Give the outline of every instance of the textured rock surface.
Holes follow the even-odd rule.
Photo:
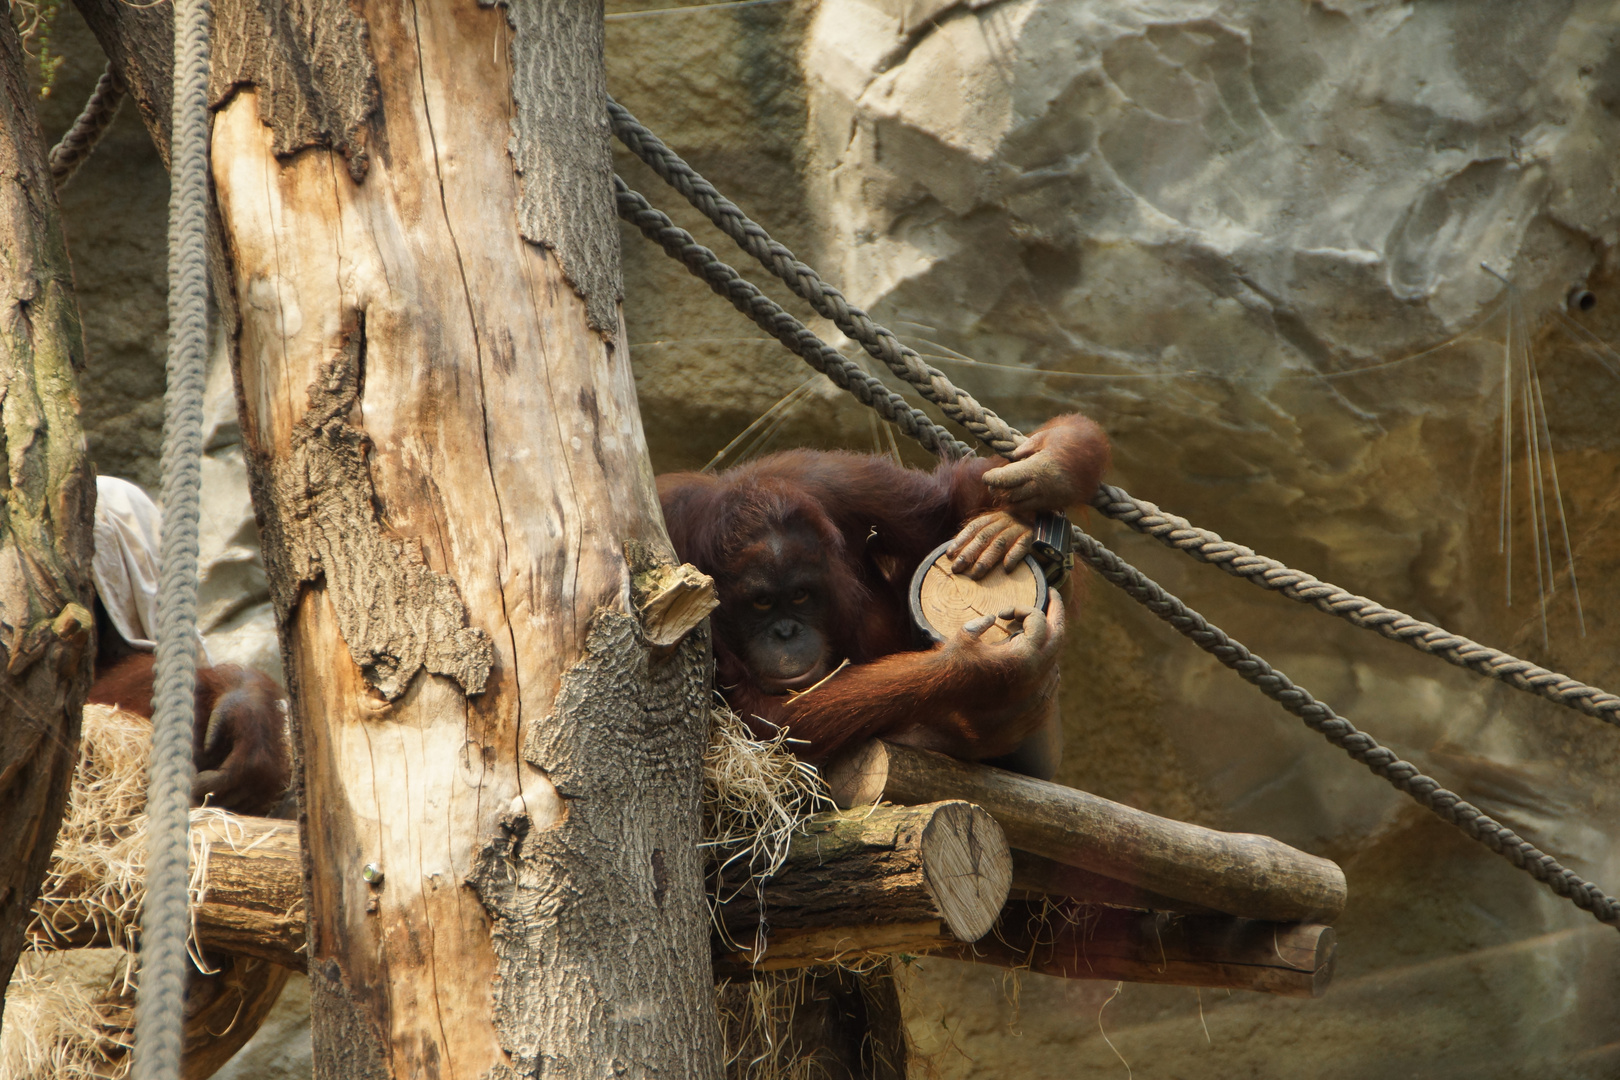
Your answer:
[[[1614,146],[1620,143],[1620,4],[1144,3],[796,0],[747,8],[643,16],[609,22],[610,90],[750,212],[993,408],[1022,425],[1076,406],[1100,419],[1116,438],[1117,482],[1213,529],[1342,585],[1612,689],[1620,685],[1620,539],[1619,357],[1584,340],[1620,341]],[[941,1076],[1062,1076],[1123,1069],[1103,1030],[1140,1076],[1613,1076],[1620,1067],[1620,940],[1402,800],[1103,583],[1093,581],[1066,670],[1067,782],[1162,814],[1269,834],[1344,862],[1351,883],[1336,987],[1315,1003],[1127,985],[1057,982],[924,959],[905,984],[912,1033]],[[1614,892],[1620,735],[1336,623],[1095,521],[1102,538],[1395,749]],[[774,445],[887,446],[863,414],[636,236],[625,233],[626,319],[657,468],[698,467],[797,387],[806,388],[757,432]],[[161,381],[163,172],[128,115],[63,196],[91,356],[85,411],[97,464],[154,486]],[[1584,637],[1566,584],[1538,605],[1520,409],[1526,357],[1539,373],[1584,603]],[[227,424],[211,454],[211,611],[274,657],[244,495],[233,477]],[[1523,339],[1514,353],[1513,606],[1497,541],[1507,293],[1481,260],[1513,280]],[[675,202],[644,169],[620,155],[619,171],[666,209]],[[276,1050],[233,1075],[261,1077],[305,1059]],[[77,90],[63,74],[61,127],[88,90],[99,60]],[[724,241],[685,210],[674,216],[741,268]],[[1565,310],[1577,285],[1597,298],[1592,311]],[[612,0],[615,14],[657,4]]]
[[[1229,536],[1343,585],[1600,684],[1620,683],[1611,610],[1620,593],[1615,525],[1620,357],[1582,349],[1584,331],[1612,341],[1620,324],[1613,169],[1620,73],[1612,2],[1504,8],[1462,4],[825,1],[735,12],[650,17],[610,28],[615,94],[743,205],[964,386],[1021,425],[1076,406],[1099,418],[1116,439],[1116,482]],[[1560,1075],[1614,1075],[1620,940],[1396,795],[1104,584],[1094,581],[1066,672],[1067,781],[1116,799],[1211,825],[1265,832],[1346,863],[1352,900],[1340,926],[1340,983],[1320,1002],[1129,986],[1102,1013],[1103,1026],[1139,1075],[1514,1076],[1555,1063]],[[1620,888],[1611,787],[1620,776],[1618,734],[1266,595],[1099,522],[1103,539],[1411,760],[1612,890]],[[650,432],[662,466],[699,464],[797,383],[728,311],[638,254],[628,238],[627,307]],[[911,1031],[943,1076],[1073,1075],[1087,1066],[1123,1071],[1096,1023],[1111,989],[922,960],[907,983]],[[1582,637],[1566,580],[1549,599],[1543,645],[1521,414],[1526,358],[1539,374],[1585,605]],[[1513,598],[1498,549],[1503,364],[1510,294],[1480,261],[1508,276],[1523,336],[1514,358]],[[842,406],[829,423],[813,398],[790,409],[780,440],[872,443]],[[1592,290],[1594,310],[1564,310],[1574,287]],[[667,206],[672,198],[628,166],[632,181]]]

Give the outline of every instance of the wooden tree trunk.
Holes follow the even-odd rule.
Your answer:
[[[62,815],[77,754],[81,710],[93,663],[90,566],[94,489],[79,421],[75,371],[84,364],[80,323],[55,195],[16,31],[8,18],[0,28],[0,269],[0,294],[6,298],[0,321],[0,443],[6,469],[0,516],[0,995],[13,970]]]
[[[618,316],[618,254],[609,176],[600,6],[572,0],[523,0],[503,9],[462,0],[425,4],[323,0],[287,7],[223,0],[215,5],[213,172],[223,244],[223,308],[236,322],[241,419],[298,730],[317,1073],[359,1077],[568,1075],[719,1076],[720,1063],[698,845],[698,793],[710,687],[706,628],[652,657],[638,614],[670,563]],[[148,111],[162,107],[159,8],[84,0],[80,5]]]

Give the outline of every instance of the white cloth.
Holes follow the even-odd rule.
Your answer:
[[[155,643],[160,562],[161,509],[137,486],[117,477],[101,476],[97,478],[97,498],[93,531],[94,547],[92,570],[96,591],[120,635],[139,651],[154,651]]]

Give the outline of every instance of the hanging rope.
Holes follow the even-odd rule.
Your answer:
[[[60,189],[89,156],[115,117],[128,89],[109,62],[80,114],[49,154],[48,160],[54,185]]]
[[[1090,504],[1099,511],[1199,561],[1211,563],[1233,575],[1464,668],[1612,724],[1620,725],[1620,697],[1427,623],[1227,541],[1117,487],[1104,485]],[[954,384],[828,284],[726,198],[618,103],[608,100],[613,133],[646,164],[739,245],[816,309],[954,420],[960,415],[973,420],[960,422],[997,453],[1008,453],[1025,437]]]
[[[1418,619],[1287,566],[1190,523],[1116,487],[1103,485],[1092,505],[1135,530],[1250,583],[1325,612],[1483,676],[1492,678],[1608,723],[1620,725],[1620,697]]]
[[[791,351],[932,452],[955,458],[970,456],[973,451],[877,379],[826,343],[703,246],[615,175],[615,192],[619,215],[654,242]]]
[[[147,802],[150,827],[136,1015],[133,1073],[135,1080],[172,1080],[180,1075],[189,921],[189,805],[193,772],[192,737],[197,641],[198,536],[203,412],[207,351],[206,225],[210,0],[175,0],[168,302],[169,330],[161,495],[163,510],[153,732]]]
[[[607,102],[614,135],[740,246],[780,278],[798,295],[897,375],[915,387],[925,399],[938,405],[948,418],[956,422],[998,453],[1008,453],[1024,440],[1022,435],[949,381],[948,376],[924,362],[920,356],[847,299],[740,210],[610,97]]]
[[[1606,924],[1620,926],[1620,902],[1573,872],[1358,729],[1077,526],[1071,527],[1075,550],[1104,577],[1392,786]],[[615,134],[711,220],[844,331],[951,416],[969,417],[963,424],[999,453],[1015,449],[1026,437],[962,392],[854,306],[727,200],[615,102],[608,102]],[[618,213],[761,327],[825,373],[851,363],[776,305],[616,176]],[[1105,487],[1108,506],[1118,508],[1121,519],[1145,532],[1175,519],[1113,487]],[[873,408],[925,444],[962,445],[915,408],[907,417],[910,427],[889,415],[897,411],[885,396],[890,412],[870,402]],[[1214,538],[1205,561],[1217,561],[1231,545],[1199,530],[1198,534]],[[1394,624],[1373,618],[1365,624],[1375,629]],[[1160,539],[1179,533],[1173,526]],[[1142,510],[1133,522],[1130,508]]]
[[[1375,774],[1442,818],[1604,923],[1620,926],[1620,902],[1568,869],[1505,826],[1421,772],[1271,666],[1078,527],[1072,527],[1075,551],[1103,576],[1207,652]]]

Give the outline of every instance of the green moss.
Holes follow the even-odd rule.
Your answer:
[[[60,69],[66,57],[53,48],[53,32],[57,17],[63,9],[62,0],[13,0],[11,11],[13,21],[17,28],[26,52],[38,65],[37,79],[40,98],[49,97]]]

